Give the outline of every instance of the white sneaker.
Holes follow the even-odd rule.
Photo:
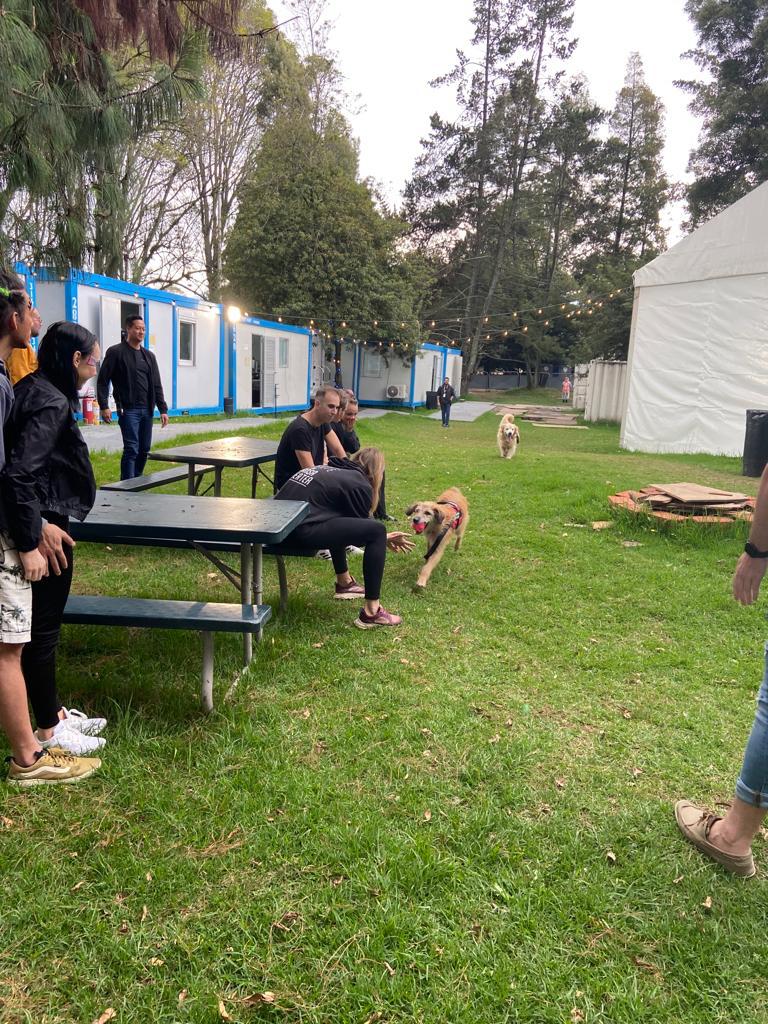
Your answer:
[[[69,728],[87,735],[98,735],[103,731],[107,724],[107,719],[98,717],[94,718],[90,718],[77,709],[72,708],[68,709],[63,707],[62,710],[66,716],[64,720]]]
[[[331,552],[327,549],[321,549],[316,552],[315,557],[326,560],[331,560]]]
[[[346,555],[364,555],[364,549],[354,545],[348,545],[346,548]]]
[[[104,747],[106,740],[102,738],[84,734],[67,726],[66,719],[55,726],[53,737],[48,740],[40,740],[41,747],[45,749],[55,747],[75,756],[82,756]]]

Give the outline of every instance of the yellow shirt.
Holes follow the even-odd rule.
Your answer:
[[[38,365],[37,357],[35,352],[29,344],[24,349],[13,349],[5,362],[8,373],[12,384],[14,385],[20,380],[37,369]]]

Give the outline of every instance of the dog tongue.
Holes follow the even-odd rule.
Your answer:
[[[426,524],[424,523],[414,523],[413,528],[415,533],[419,534],[425,530]]]

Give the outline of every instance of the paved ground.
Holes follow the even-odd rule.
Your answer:
[[[451,421],[462,422],[472,422],[485,413],[493,410],[495,407],[493,403],[477,401],[462,401],[454,404],[451,410]],[[441,414],[438,410],[427,418],[441,420]]]
[[[229,433],[235,435],[244,428],[260,427],[277,421],[273,417],[266,416],[252,417],[224,418],[216,420],[197,421],[193,419],[186,421],[175,421],[162,430],[157,421],[153,433],[153,439],[156,443],[162,441],[170,441],[182,435],[215,432]],[[113,453],[122,451],[122,438],[116,422],[109,425],[101,424],[97,426],[81,426],[81,431],[90,451]],[[387,409],[365,409],[360,411],[359,418],[377,418],[386,414]]]

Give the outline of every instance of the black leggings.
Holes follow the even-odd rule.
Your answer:
[[[63,613],[70,591],[73,567],[71,548],[64,544],[64,549],[67,554],[67,566],[58,577],[52,573],[32,585],[32,616],[31,641],[23,647],[21,662],[27,691],[38,729],[52,729],[58,722],[58,713],[61,707],[56,688],[56,650],[59,639]]]
[[[386,556],[386,528],[382,522],[371,519],[345,518],[340,517],[315,524],[301,525],[290,534],[290,544],[313,549],[330,549],[335,572],[339,575],[348,571],[345,547],[351,545],[364,548],[363,569],[366,600],[379,600]]]

